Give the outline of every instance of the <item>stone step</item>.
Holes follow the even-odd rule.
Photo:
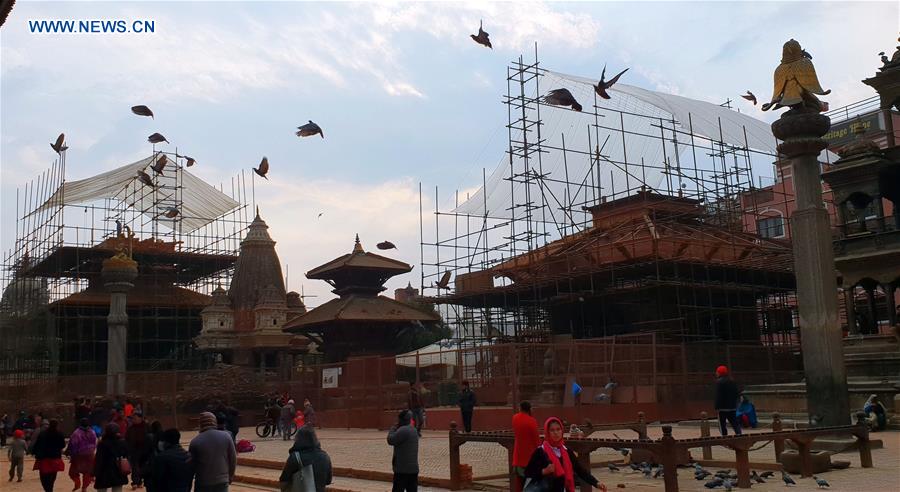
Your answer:
[[[272,469],[239,465],[236,470],[235,483],[250,485],[261,488],[273,490],[280,490],[279,478],[280,472]],[[334,476],[332,482],[326,489],[327,492],[387,492],[392,486],[387,482],[346,477]]]

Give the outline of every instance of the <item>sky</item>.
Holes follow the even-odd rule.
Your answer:
[[[771,96],[772,76],[785,41],[795,37],[813,56],[820,82],[834,92],[825,98],[833,108],[875,95],[861,80],[872,76],[880,65],[877,52],[894,52],[900,21],[899,2],[541,2],[527,3],[477,2],[18,2],[0,33],[0,251],[11,249],[15,234],[16,189],[51,165],[56,156],[48,145],[60,131],[68,135],[67,180],[81,179],[146,157],[152,152],[145,135],[157,130],[199,163],[190,170],[212,184],[227,183],[237,173],[250,170],[265,154],[271,163],[270,182],[256,182],[256,202],[274,237],[283,267],[290,268],[289,288],[312,296],[306,303],[315,306],[332,297],[328,285],[299,275],[350,250],[357,232],[366,250],[387,239],[399,247],[387,255],[417,266],[411,273],[388,282],[391,289],[419,281],[419,183],[427,209],[434,209],[435,187],[441,209],[450,208],[455,190],[472,191],[480,185],[483,168],[489,173],[505,157],[507,112],[501,100],[506,91],[506,66],[521,55],[533,59],[536,42],[542,65],[555,71],[595,78],[606,63],[611,71],[630,66],[623,83],[717,103],[732,99],[737,109],[770,122],[777,114],[763,113],[737,96],[750,89],[763,101]],[[33,33],[28,20],[153,20],[154,33]],[[323,127],[326,138],[296,138],[295,128],[311,119]],[[480,47],[469,38],[482,20],[494,49]],[[157,117],[151,121],[132,115],[128,108],[136,104],[150,105]]]

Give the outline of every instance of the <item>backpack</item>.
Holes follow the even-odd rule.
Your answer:
[[[239,440],[236,446],[236,451],[239,453],[243,453],[252,452],[256,449],[255,445],[246,439],[241,439],[243,440]]]

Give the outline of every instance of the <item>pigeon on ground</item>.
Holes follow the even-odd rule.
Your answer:
[[[796,485],[796,483],[791,476],[786,473],[786,472],[782,471],[782,479],[786,486],[787,485]]]
[[[607,394],[603,393],[598,393],[594,398],[595,401],[604,401],[608,399],[609,398]]]
[[[392,242],[388,241],[384,241],[377,244],[376,247],[381,250],[396,249],[396,247]]]
[[[174,218],[179,214],[179,210],[177,208],[173,207],[167,207],[164,213],[164,216],[168,218]]]
[[[145,105],[132,106],[131,110],[135,115],[144,116],[150,116],[153,120],[154,116],[152,111]]]
[[[164,136],[159,133],[152,133],[148,138],[149,142],[154,144],[164,142],[169,143],[169,142]]]
[[[479,30],[477,35],[469,35],[475,42],[491,49],[493,48],[489,39],[489,34],[483,30],[483,23],[484,22],[480,21]]]
[[[733,485],[732,481],[727,479],[723,481],[723,485],[726,491],[731,492],[733,489]]]
[[[259,164],[258,168],[253,168],[253,170],[256,174],[265,179],[268,180],[266,175],[269,170],[269,164],[267,159],[268,158],[264,156]]]
[[[627,457],[630,453],[631,452],[630,449],[626,448],[623,448],[618,451],[622,454],[622,455]]]
[[[607,466],[610,471],[610,472],[614,472],[619,471],[619,468],[613,463],[608,463]]]
[[[449,283],[451,276],[451,272],[447,269],[435,285],[439,289],[449,289]]]
[[[720,478],[716,478],[710,481],[709,481],[704,484],[704,487],[710,489],[716,488],[723,485],[724,484],[724,480]]]
[[[741,97],[749,101],[751,101],[754,106],[757,105],[757,100],[756,96],[750,91],[748,89],[746,95],[741,95]]]
[[[695,479],[699,481],[704,479],[710,476],[712,474],[711,473],[705,470],[695,471]]]
[[[594,84],[595,91],[601,98],[606,99],[611,99],[611,96],[607,93],[607,89],[611,88],[618,80],[629,68],[627,68],[608,81],[605,81],[605,72],[606,66],[604,65],[600,80],[595,86]]]
[[[167,156],[163,153],[150,168],[156,173],[154,174],[163,174],[164,169],[167,164]]]
[[[58,153],[58,154],[68,149],[64,142],[65,141],[65,137],[64,133],[60,133],[55,142],[50,144],[52,149]]]
[[[819,478],[816,476],[811,477],[814,479],[819,489],[820,488],[830,488],[830,484],[824,479]]]
[[[769,478],[774,477],[775,473],[774,471],[768,470],[770,471],[765,471],[761,474],[759,475],[763,478]]]
[[[715,472],[715,477],[725,478],[729,477],[731,474],[731,470],[729,469],[727,470],[719,470]]]
[[[659,467],[655,473],[654,472],[653,478],[658,478],[664,475],[664,468],[663,466],[659,466]]]
[[[295,133],[299,137],[305,137],[312,136],[318,134],[324,139],[324,134],[321,128],[315,123],[311,120],[308,120],[308,123],[301,126],[297,127],[298,131]]]
[[[552,90],[544,97],[544,102],[547,104],[559,106],[569,106],[576,111],[582,111],[583,107],[577,101],[568,89],[561,88]]]
[[[630,463],[629,466],[633,471],[639,471],[641,470],[641,466],[639,464],[635,463]]]
[[[751,474],[750,479],[755,481],[758,483],[765,483],[765,481],[754,469]]]
[[[148,186],[152,188],[156,187],[152,179],[148,174],[143,171],[138,170],[136,174],[138,178],[143,184]]]

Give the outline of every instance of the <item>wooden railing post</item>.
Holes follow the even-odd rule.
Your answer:
[[[708,415],[706,411],[701,412],[700,433],[701,438],[710,437],[710,425],[708,419]],[[702,447],[702,455],[704,460],[712,460],[712,447],[707,445]]]
[[[749,448],[752,443],[747,445],[741,444],[735,444],[734,447],[736,462],[736,466],[738,478],[738,488],[751,488],[750,475]]]
[[[450,490],[461,490],[460,469],[460,445],[456,422],[452,420],[450,424],[449,441],[450,471]]]
[[[672,427],[669,425],[662,426],[663,436],[660,440],[661,446],[660,458],[664,469],[664,483],[666,492],[678,492],[677,467],[677,454],[678,450],[676,442],[672,434]]]
[[[775,457],[776,462],[781,463],[781,456],[784,451],[784,439],[774,439],[774,443]],[[775,412],[773,415],[773,419],[772,428],[773,432],[779,432],[783,430],[781,418],[779,413]]]
[[[801,478],[808,478],[813,475],[813,471],[811,453],[811,445],[812,439],[803,437],[797,438],[796,437],[791,439],[797,444],[801,467]]]
[[[519,483],[518,476],[513,465],[514,449],[514,445],[505,445],[507,452],[508,463],[509,483],[509,492],[518,492],[521,490],[521,486]]]
[[[858,440],[858,445],[861,464],[862,468],[869,468],[873,467],[870,443],[869,440],[869,431],[866,422],[866,414],[861,412],[856,414],[857,420],[857,424],[858,429],[854,433]]]
[[[577,459],[580,465],[586,470],[591,471],[591,466],[590,451],[586,449],[579,449],[580,452],[578,454]],[[580,487],[580,492],[591,492],[592,488],[590,484],[586,483],[582,483]]]
[[[641,411],[642,412],[638,412],[638,433],[639,439],[648,439],[647,430],[647,425],[645,417],[645,413]]]

